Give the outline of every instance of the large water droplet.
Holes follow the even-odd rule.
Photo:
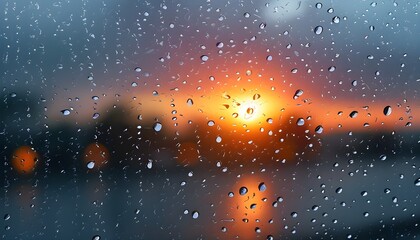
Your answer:
[[[223,140],[222,139],[221,136],[217,136],[216,138],[216,142],[219,143]]]
[[[321,134],[323,131],[323,126],[322,125],[318,125],[315,129],[315,132],[319,134]]]
[[[87,168],[89,169],[93,169],[95,165],[95,162],[93,161],[89,161],[87,164]]]
[[[418,178],[414,181],[415,186],[420,187],[420,177]]]
[[[95,119],[99,118],[100,114],[98,113],[94,113],[92,117],[94,119]]]
[[[202,61],[205,62],[209,60],[209,57],[206,55],[202,55],[201,58]]]
[[[316,35],[320,35],[323,31],[323,27],[321,26],[316,26],[314,30],[314,32]]]
[[[157,132],[161,131],[162,127],[163,127],[161,123],[160,122],[156,122],[153,126],[153,129]]]
[[[135,72],[139,73],[140,72],[143,70],[139,67],[136,67],[135,70]]]
[[[190,97],[187,101],[187,105],[190,106],[194,105],[193,104],[193,101]]]
[[[294,100],[298,99],[304,92],[302,89],[298,89],[298,91],[297,89],[293,97]]]
[[[296,123],[298,126],[303,126],[305,122],[306,121],[302,118],[299,118]]]
[[[357,111],[353,111],[348,115],[352,118],[353,118],[357,117],[358,113]]]
[[[70,115],[71,111],[69,109],[65,109],[60,112],[65,116],[66,116]]]
[[[245,187],[241,187],[239,190],[239,194],[243,196],[244,195],[248,192],[248,189]]]
[[[193,211],[192,213],[192,217],[193,219],[197,219],[199,216],[199,212],[197,211]]]
[[[264,182],[261,182],[258,187],[259,191],[263,192],[264,191],[265,191],[267,187],[266,186]]]

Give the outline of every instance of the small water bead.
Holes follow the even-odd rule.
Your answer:
[[[217,49],[218,47],[219,49],[224,47],[224,43],[222,42],[218,42],[216,45]]]
[[[356,87],[357,85],[357,80],[353,80],[351,84],[352,84],[353,87]]]
[[[142,71],[143,70],[139,67],[137,67],[133,70],[136,70],[134,71],[138,73]]]
[[[337,195],[338,194],[342,193],[343,189],[340,187],[339,186],[336,190]]]
[[[316,26],[314,30],[314,32],[316,35],[320,35],[323,31],[323,27],[321,26]]]
[[[192,106],[194,104],[192,99],[190,98],[188,99],[187,100],[187,104],[188,106]]]
[[[315,6],[317,9],[321,9],[323,6],[323,4],[319,2],[315,4]]]
[[[334,9],[333,8],[329,8],[328,10],[327,8],[327,13],[328,13],[332,14],[334,11]]]
[[[9,220],[11,216],[9,214],[5,214],[4,217],[4,218],[5,221]]]
[[[230,197],[234,197],[234,193],[233,192],[229,192],[228,195]]]
[[[245,195],[248,191],[248,189],[247,188],[243,186],[243,188],[242,186],[239,190],[239,194],[242,196]]]
[[[383,154],[384,155],[380,155],[379,159],[382,161],[385,161],[387,158],[387,156]]]
[[[222,141],[222,140],[221,136],[217,136],[216,138],[216,142],[219,143],[223,142]]]
[[[298,216],[297,212],[292,212],[291,215],[294,219],[295,218]]]
[[[211,127],[215,125],[215,122],[213,120],[209,120],[207,123],[207,125]]]
[[[199,216],[199,212],[197,211],[193,211],[192,213],[192,217],[193,219],[197,219]]]
[[[98,113],[94,113],[92,117],[94,119],[98,119],[100,116],[100,114]]]
[[[418,178],[414,181],[415,186],[420,187],[420,177]]]
[[[332,22],[338,24],[340,21],[340,17],[336,16],[335,15],[332,19]]]
[[[102,238],[98,235],[94,235],[96,236],[92,237],[92,240],[99,240]]]
[[[153,129],[157,132],[161,131],[163,126],[162,125],[160,122],[156,122],[153,126]]]
[[[266,22],[265,24],[264,22],[260,24],[259,27],[261,29],[265,29],[266,27]]]
[[[246,12],[242,15],[246,18],[249,18],[250,17],[250,13]]]

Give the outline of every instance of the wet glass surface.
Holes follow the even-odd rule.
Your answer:
[[[0,135],[3,181],[2,193],[3,215],[2,239],[323,239],[410,239],[419,237],[420,211],[419,124],[420,48],[419,3],[411,1],[217,1],[21,1],[1,1],[0,47],[1,69]]]

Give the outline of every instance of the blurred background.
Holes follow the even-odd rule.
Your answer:
[[[288,1],[284,0],[250,1],[86,1],[5,1],[1,3],[0,46],[1,65],[0,137],[3,179],[3,216],[2,239],[289,239],[418,239],[420,232],[420,170],[419,166],[420,138],[419,120],[420,48],[419,3],[415,1]]]

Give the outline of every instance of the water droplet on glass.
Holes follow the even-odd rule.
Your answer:
[[[382,155],[379,157],[381,161],[385,161],[387,158],[387,156],[386,155]]]
[[[199,212],[197,211],[193,211],[192,213],[192,217],[193,219],[197,219],[199,216]]]
[[[228,195],[229,197],[233,197],[234,195],[234,193],[233,192],[229,192]]]
[[[294,219],[295,218],[298,216],[297,212],[292,212],[291,215]]]
[[[99,118],[100,114],[98,113],[94,113],[92,117],[94,119],[95,119]]]
[[[372,31],[376,30],[375,29],[375,28],[372,24],[370,27],[369,25],[369,30]]]
[[[217,42],[216,47],[219,48],[219,49],[224,47],[224,43],[222,42]]]
[[[328,69],[329,72],[334,72],[336,69],[336,67],[334,66],[330,66]]]
[[[65,116],[66,116],[70,115],[71,111],[69,109],[65,109],[60,112]]]
[[[391,106],[386,106],[383,111],[383,112],[385,116],[389,116],[392,112]]]
[[[239,194],[242,196],[246,194],[248,191],[249,190],[245,187],[241,187],[239,190]]]
[[[194,105],[193,104],[193,101],[190,97],[187,101],[187,105],[190,106]]]
[[[134,71],[138,73],[142,71],[143,70],[139,67],[137,67],[133,70],[136,70]]]
[[[152,93],[153,96],[158,96],[159,95],[158,91],[154,90]]]
[[[303,126],[305,122],[306,121],[302,118],[299,118],[296,123],[298,126]]]
[[[297,68],[293,68],[291,71],[291,73],[295,73],[294,74],[298,72],[298,69]]]
[[[5,222],[6,221],[10,219],[10,215],[9,214],[5,214],[4,217]]]
[[[147,162],[147,167],[148,169],[152,169],[153,165],[153,164],[152,160],[149,160],[148,164]]]
[[[342,194],[343,189],[340,187],[339,186],[336,190],[336,193],[340,194],[341,192]]]
[[[316,35],[320,35],[323,31],[323,27],[321,26],[316,26],[314,30],[314,32]]]
[[[161,131],[162,127],[162,124],[160,122],[156,122],[153,126],[153,129],[157,132]]]
[[[327,12],[331,14],[332,12],[333,14],[334,10],[333,8],[329,8],[328,10],[327,8]]]
[[[340,17],[336,16],[335,15],[332,19],[332,22],[337,24],[338,23],[340,22]]]
[[[227,228],[226,227],[222,227],[221,230],[223,232],[227,232]]]
[[[99,240],[102,238],[98,235],[94,235],[96,236],[92,237],[92,240]]]
[[[259,94],[254,94],[253,99],[253,100],[257,100],[262,96]]]
[[[261,182],[258,186],[259,191],[263,192],[264,191],[265,191],[267,187],[266,186],[264,182]]]
[[[273,57],[270,55],[269,54],[266,58],[267,61],[272,61]]]
[[[415,186],[420,187],[420,177],[418,178],[414,181]]]
[[[361,194],[361,196],[367,196],[368,192],[367,194],[367,191],[362,191]]]
[[[222,141],[222,138],[219,136],[216,137],[216,142],[219,143]]]
[[[246,12],[243,14],[245,18],[249,18],[250,17],[250,13]]]
[[[87,168],[89,169],[93,169],[95,165],[95,162],[93,161],[89,161],[87,164]]]
[[[318,3],[317,2],[315,6],[317,9],[321,9],[323,6],[323,4],[319,2]]]
[[[318,125],[315,129],[315,132],[319,134],[321,134],[323,131],[323,126],[322,125]]]
[[[209,120],[207,123],[207,125],[211,127],[215,125],[215,122],[213,120]]]
[[[357,117],[358,113],[357,111],[353,111],[348,115],[352,118],[353,118]]]
[[[207,55],[203,55],[200,57],[203,62],[205,62],[209,60],[209,57]]]
[[[352,84],[353,87],[357,86],[357,80],[353,80],[351,84]]]
[[[259,26],[260,29],[264,29],[266,27],[266,23],[261,23]]]
[[[298,91],[297,89],[293,97],[294,100],[298,99],[304,92],[302,89],[298,89]]]
[[[93,76],[89,76],[86,78],[90,81],[93,81],[94,80]]]

